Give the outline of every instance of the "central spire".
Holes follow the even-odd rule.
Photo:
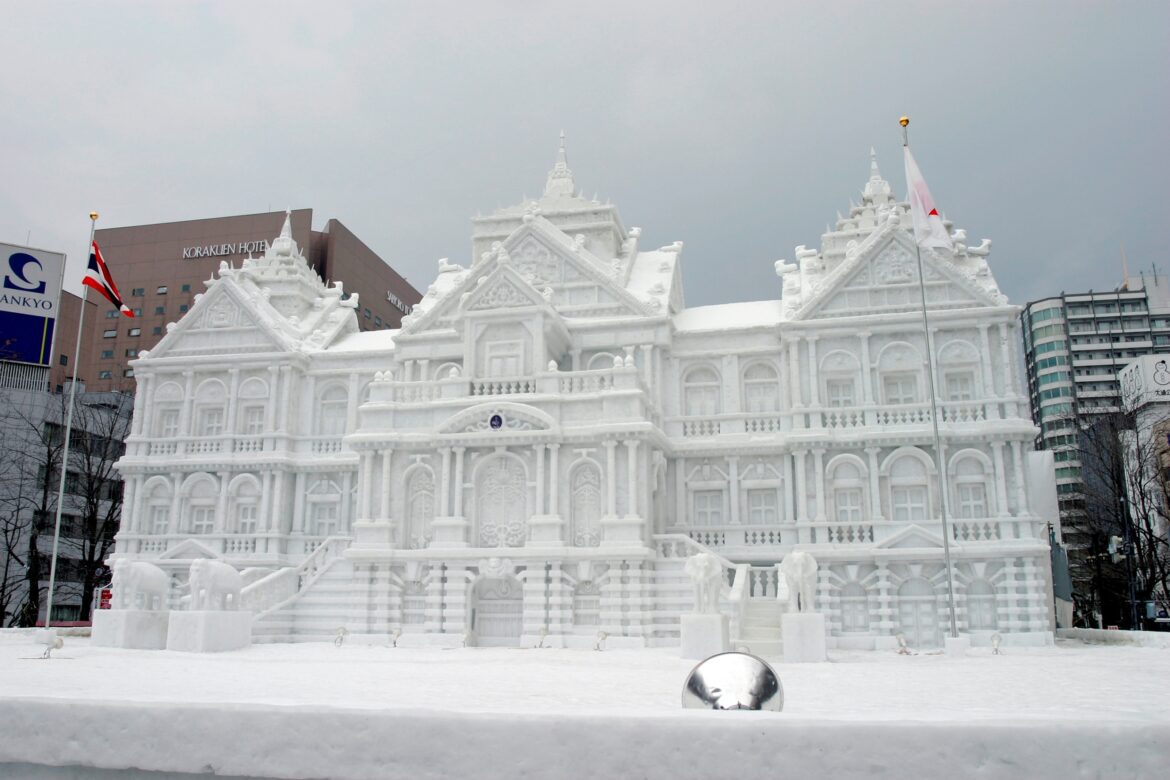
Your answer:
[[[889,183],[882,178],[876,159],[876,150],[871,146],[870,155],[870,177],[863,191],[863,200],[872,203],[885,203],[891,200],[891,188]]]
[[[565,134],[563,129],[560,133],[560,143],[556,162],[553,168],[549,173],[544,192],[544,197],[567,196],[572,196],[576,194],[575,185],[571,170],[568,168],[565,145]]]

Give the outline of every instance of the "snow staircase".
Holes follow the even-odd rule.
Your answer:
[[[342,555],[351,540],[346,537],[329,537],[298,566],[282,569],[246,587],[241,594],[244,606],[254,611],[253,642],[332,641],[345,625],[353,608],[353,564]]]
[[[733,563],[704,545],[683,535],[669,534],[654,537],[660,555],[655,561],[655,573],[651,583],[651,592],[656,606],[654,621],[650,636],[653,646],[676,646],[681,642],[680,629],[681,616],[694,608],[694,587],[684,568],[687,558],[698,553],[712,553],[723,565],[726,585],[720,600],[720,610],[731,618],[730,646],[767,658],[781,657],[783,648],[780,620],[784,605],[776,599],[777,576],[774,566],[759,567]]]
[[[654,646],[677,646],[680,641],[680,620],[682,615],[691,611],[694,607],[694,588],[689,577],[684,570],[685,558],[665,558],[656,561],[654,575],[649,584],[651,598],[655,606],[650,631],[650,644]]]
[[[780,621],[782,612],[782,603],[773,597],[759,598],[749,598],[745,606],[740,626],[739,636],[734,638],[732,642],[733,648],[765,658],[781,658],[783,651],[783,645]]]

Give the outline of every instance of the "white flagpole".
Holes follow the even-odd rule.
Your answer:
[[[955,604],[953,566],[950,551],[950,533],[947,512],[949,493],[938,422],[939,412],[934,372],[933,345],[929,324],[923,264],[917,235],[915,235],[915,244],[920,287],[922,320],[926,351],[926,359],[931,408],[931,417],[936,467],[938,475],[940,492],[940,511],[943,542],[944,564],[946,572],[950,634],[951,638],[958,638]],[[908,130],[909,118],[904,116],[898,121],[902,127],[903,146],[908,148]]]
[[[73,380],[70,385],[68,407],[61,460],[61,471],[55,516],[55,523],[45,621],[45,629],[50,628],[51,622],[60,535],[61,521],[69,459],[70,442],[78,378],[77,372],[81,347],[85,307],[87,302],[87,286],[83,284],[75,351],[73,357],[74,368],[73,373]],[[98,212],[90,212],[91,226],[88,249],[84,256],[88,259],[92,250]],[[86,594],[81,594],[84,599]]]

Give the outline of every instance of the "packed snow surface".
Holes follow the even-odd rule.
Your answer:
[[[1170,760],[1169,650],[1156,648],[1099,646],[1063,641],[1049,648],[972,649],[967,656],[831,651],[828,664],[774,664],[785,690],[782,713],[682,711],[680,689],[693,664],[671,650],[407,649],[347,644],[264,645],[219,655],[99,648],[73,637],[47,661],[28,634],[0,634],[0,777],[32,764],[290,778],[473,777],[761,777],[806,772],[828,777],[1163,777]]]

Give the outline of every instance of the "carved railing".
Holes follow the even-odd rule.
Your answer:
[[[531,394],[537,392],[537,384],[535,378],[530,377],[510,377],[474,380],[470,381],[470,396],[493,396],[523,394]]]
[[[699,544],[709,547],[766,546],[776,546],[795,542],[795,527],[729,525],[674,528],[675,533],[683,534]]]
[[[297,566],[283,568],[243,588],[241,592],[241,607],[254,611],[257,620],[277,611],[296,599],[311,586],[351,543],[352,538],[336,536],[328,538],[302,562]]]
[[[557,388],[560,393],[569,395],[601,392],[615,388],[615,371],[610,369],[579,372],[567,372],[556,375]]]
[[[959,519],[951,519],[949,522],[951,526],[952,538],[956,541],[962,542],[969,541],[994,541],[1002,538],[1000,521],[979,519],[975,520]]]
[[[968,423],[981,422],[987,419],[986,407],[983,403],[963,402],[945,402],[939,404],[941,415],[941,421],[949,423]]]
[[[832,408],[820,412],[822,427],[837,429],[850,429],[862,427],[866,424],[864,409],[856,407]]]
[[[877,407],[875,411],[876,422],[880,425],[910,425],[928,423],[932,420],[930,405],[895,405]]]
[[[340,453],[344,447],[340,437],[315,437],[306,440],[308,443],[309,451],[315,455],[334,454]]]
[[[874,542],[874,525],[870,523],[848,523],[827,522],[810,524],[815,530],[815,542],[820,543],[827,543],[843,545],[860,544],[870,544]]]
[[[230,533],[193,534],[189,533],[161,534],[145,534],[120,532],[117,538],[120,552],[145,556],[154,556],[162,554],[172,547],[188,540],[195,541],[212,552],[227,557],[247,557],[260,553],[272,552],[275,548],[276,539],[269,535]],[[265,550],[261,543],[271,545]]]
[[[778,585],[780,578],[777,563],[769,566],[749,566],[748,591],[747,595],[751,598],[762,599],[774,599],[778,597],[779,590]]]

